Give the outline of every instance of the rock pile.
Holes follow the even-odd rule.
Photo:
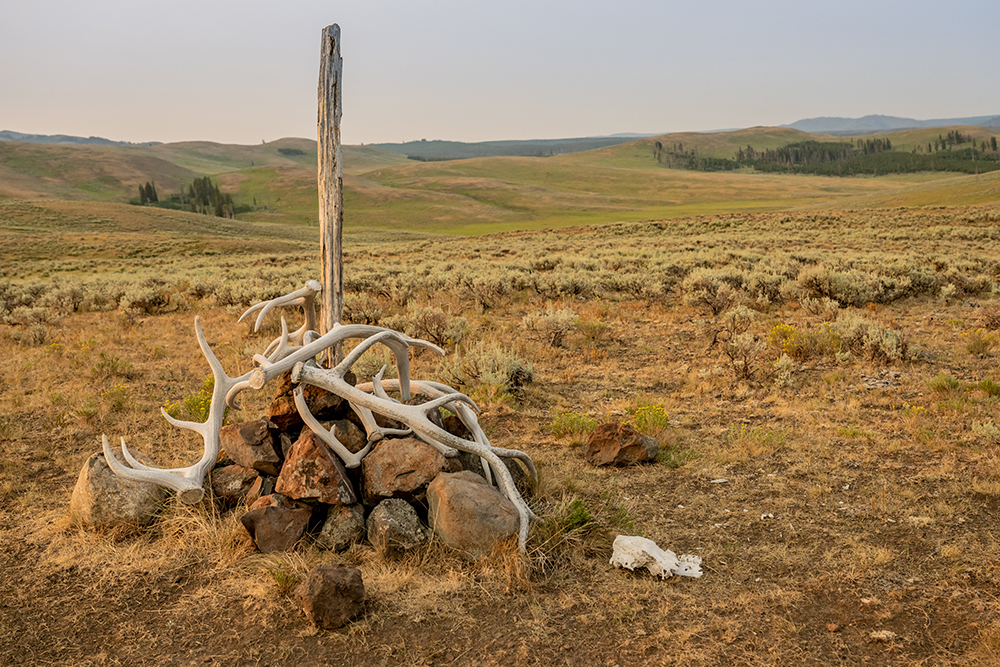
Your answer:
[[[497,542],[519,532],[516,508],[482,477],[482,467],[478,457],[445,458],[438,450],[415,437],[387,437],[377,442],[358,468],[347,469],[336,455],[303,424],[289,398],[291,382],[281,382],[266,418],[223,427],[220,460],[210,475],[216,499],[228,509],[245,502],[250,508],[240,519],[261,552],[292,550],[308,534],[319,547],[341,551],[366,538],[388,557],[398,556],[426,542],[432,534],[469,557],[477,558],[489,553]],[[317,419],[354,453],[368,444],[360,421],[347,403],[321,389],[312,386],[305,394]],[[504,460],[521,486],[531,479],[516,460]],[[451,432],[465,436],[454,420],[441,420]]]

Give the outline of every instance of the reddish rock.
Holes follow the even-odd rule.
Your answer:
[[[443,419],[443,428],[450,433],[458,437],[468,440],[473,440],[472,434],[457,415],[452,414]]]
[[[215,468],[211,473],[211,485],[214,495],[227,506],[234,506],[244,499],[260,476],[257,470],[233,464]]]
[[[248,512],[241,517],[241,521],[262,553],[292,550],[303,535],[313,514],[311,508],[307,505],[287,498],[279,494],[271,494],[260,498],[253,504]]]
[[[427,541],[428,534],[412,506],[406,500],[391,498],[380,502],[370,514],[367,523],[367,536],[372,545],[385,556],[397,557]]]
[[[275,488],[276,492],[298,500],[313,500],[328,504],[345,505],[357,502],[357,498],[341,462],[314,433],[306,429],[292,447],[279,475]]]
[[[304,580],[295,590],[295,596],[307,618],[316,628],[330,630],[342,627],[362,611],[365,594],[361,573],[358,569],[325,562],[312,568]]]
[[[597,427],[590,438],[584,455],[587,461],[597,466],[605,466],[610,465],[619,466],[632,465],[656,459],[659,448],[656,439],[641,434],[625,424],[606,423]]]
[[[92,454],[84,464],[72,493],[70,504],[71,515],[83,525],[100,529],[135,528],[151,524],[169,491],[155,483],[130,481],[116,475],[108,466],[102,450]],[[139,451],[129,450],[140,463],[153,466],[153,461]]]
[[[428,485],[427,494],[429,522],[434,533],[446,544],[463,552],[474,560],[489,554],[498,542],[518,533],[520,523],[517,511],[513,503],[503,496],[480,476],[468,471],[454,473],[441,473]]]
[[[364,537],[365,531],[364,509],[362,505],[330,506],[327,517],[315,539],[316,544],[321,548],[337,551],[344,551]]]
[[[443,470],[448,469],[448,463],[443,455],[431,446],[415,438],[382,439],[362,461],[362,482],[364,501],[366,505],[373,506],[383,499],[392,497],[414,499],[422,497],[427,484]]]
[[[280,449],[272,432],[273,425],[264,419],[260,419],[243,423],[224,426],[219,430],[220,446],[238,465],[257,470],[267,475],[277,476],[281,466]]]
[[[303,423],[294,403],[293,393],[297,385],[291,381],[291,371],[281,375],[276,391],[269,408],[269,418],[280,431],[301,427]],[[349,409],[343,399],[324,389],[312,385],[304,384],[303,389],[303,394],[310,411],[318,420],[335,419],[343,416],[345,410]],[[351,385],[355,384],[352,373],[348,373],[346,379]]]

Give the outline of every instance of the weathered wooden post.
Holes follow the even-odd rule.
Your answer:
[[[323,29],[321,40],[321,56],[318,95],[318,178],[321,264],[322,306],[320,333],[325,334],[341,321],[343,312],[343,272],[342,241],[343,237],[342,158],[340,135],[340,123],[342,112],[342,60],[340,50],[340,28],[336,23]],[[341,349],[338,343],[336,357],[341,358]]]

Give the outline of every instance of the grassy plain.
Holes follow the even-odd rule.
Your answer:
[[[209,371],[195,344],[191,320],[200,314],[208,339],[231,375],[244,370],[277,329],[254,335],[234,321],[248,304],[295,288],[317,273],[315,230],[260,221],[236,221],[106,203],[26,201],[0,198],[3,322],[0,326],[0,581],[8,600],[0,609],[0,662],[46,664],[307,664],[994,665],[1000,660],[1000,428],[1000,205],[838,209],[705,215],[464,238],[349,227],[345,257],[349,316],[415,331],[419,308],[437,308],[467,325],[447,346],[447,362],[416,356],[414,376],[460,383],[484,408],[481,420],[493,443],[525,450],[539,466],[541,482],[531,502],[544,519],[533,530],[526,561],[506,549],[478,564],[468,564],[435,543],[404,561],[385,561],[365,544],[336,555],[309,545],[282,556],[256,554],[235,513],[169,504],[151,531],[131,536],[93,534],[73,526],[65,514],[75,477],[103,434],[126,439],[161,464],[186,464],[199,456],[199,444],[162,421],[158,407],[197,392]],[[369,595],[364,616],[338,632],[313,633],[281,584],[324,560],[360,566]],[[593,424],[659,411],[670,417],[651,428],[661,447],[657,463],[626,469],[594,469],[582,461],[581,446]],[[455,171],[446,165],[384,167],[367,181],[397,192],[421,178],[419,191],[472,199],[485,209],[514,203],[475,160]],[[667,548],[704,557],[702,579],[664,581],[607,565],[617,533],[642,534]],[[454,376],[455,364],[483,340],[533,365],[535,380],[521,390]],[[616,186],[634,200],[652,196],[653,181],[626,182],[611,173],[585,194],[611,214]],[[992,176],[912,185],[961,200],[997,187]],[[538,316],[570,310],[574,324],[554,348]],[[503,178],[528,182],[562,178],[514,160]],[[830,188],[867,188],[874,207],[880,182],[814,179]],[[258,417],[268,401],[264,392],[245,398],[245,418]],[[716,174],[690,187],[737,187]],[[552,211],[569,204],[544,191],[537,198]],[[761,202],[773,201],[777,182],[761,186]],[[819,185],[793,176],[807,194]]]

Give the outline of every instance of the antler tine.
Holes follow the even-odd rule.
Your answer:
[[[407,347],[415,346],[433,350],[443,356],[445,351],[428,341],[417,339],[380,327],[368,325],[351,324],[349,325],[337,325],[330,331],[309,343],[296,349],[283,359],[272,361],[259,354],[252,357],[259,367],[251,375],[251,386],[258,389],[272,379],[291,369],[298,363],[310,360],[322,352],[346,340],[354,338],[368,338],[376,334],[388,332],[393,336],[383,342],[392,350],[397,362],[397,368],[401,368],[401,376],[409,377],[409,363],[407,353]]]
[[[328,390],[353,404],[359,405],[404,423],[423,438],[438,441],[448,446],[480,455],[494,468],[501,489],[514,505],[520,518],[519,547],[525,554],[529,524],[534,515],[519,494],[509,471],[491,447],[459,438],[432,423],[427,414],[425,405],[411,406],[382,400],[376,396],[361,391],[347,383],[344,376],[350,367],[349,361],[353,356],[354,362],[360,356],[353,353],[333,369],[328,370],[311,367],[299,362],[293,369],[291,378],[293,382],[306,382]],[[386,333],[400,336],[392,332],[383,332],[365,340],[358,348],[366,348],[377,342],[387,339]]]
[[[459,418],[473,436],[475,442],[488,447],[499,456],[516,459],[522,462],[525,466],[534,483],[538,482],[537,470],[532,460],[527,454],[520,450],[500,448],[492,446],[478,421],[473,409],[479,410],[475,405],[470,406],[460,402],[446,403],[444,407],[453,408]],[[454,389],[442,383],[423,380],[413,381],[414,391],[431,398],[437,398],[444,395],[457,393]],[[481,457],[487,481],[493,483],[491,471],[487,460]],[[383,381],[384,386],[391,390],[398,389],[397,380],[389,379]],[[372,383],[357,384],[357,389],[366,392],[372,390]]]
[[[202,436],[205,445],[203,455],[197,463],[186,468],[165,469],[153,468],[140,463],[131,455],[122,437],[122,454],[131,467],[124,466],[113,454],[105,436],[102,441],[105,457],[109,466],[118,475],[134,481],[152,482],[177,491],[181,501],[191,505],[200,501],[205,494],[202,486],[205,475],[217,459],[219,448],[219,430],[223,424],[227,400],[249,385],[250,372],[234,379],[228,376],[205,338],[200,322],[200,317],[195,317],[196,336],[201,349],[212,370],[214,384],[208,419],[203,423],[178,420],[161,410],[169,424],[192,431]]]
[[[260,310],[254,326],[254,332],[258,331],[266,314],[276,307],[281,306],[305,305],[305,319],[309,321],[311,313],[313,322],[315,319],[314,296],[322,290],[321,284],[315,280],[308,280],[304,287],[285,295],[253,305],[241,315],[238,322],[242,322],[250,313]],[[314,328],[314,325],[308,328]]]
[[[369,442],[357,453],[350,452],[336,437],[333,431],[325,428],[310,411],[303,395],[303,389],[301,385],[293,391],[293,399],[298,412],[306,425],[318,437],[339,456],[347,468],[355,468],[361,465],[361,461],[371,448],[374,442]]]

